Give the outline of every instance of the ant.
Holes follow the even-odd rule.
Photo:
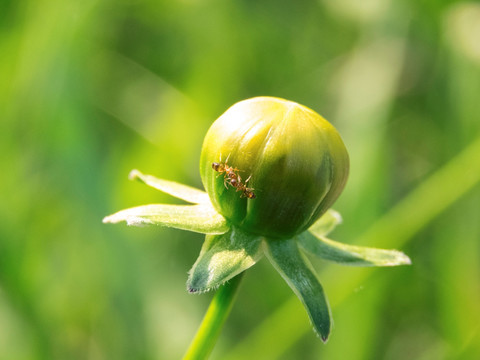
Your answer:
[[[255,189],[251,188],[249,188],[248,189],[247,184],[250,179],[251,177],[252,176],[248,177],[244,184],[241,183],[236,186],[237,190],[237,192],[240,191],[242,191],[242,193],[241,197],[245,197],[249,199],[255,199],[256,197],[255,193],[252,191]]]
[[[220,162],[213,162],[212,165],[213,170],[220,173],[224,173],[224,184],[227,189],[229,184],[238,190],[235,191],[242,191],[241,197],[246,197],[250,199],[255,199],[256,197],[253,191],[253,188],[248,188],[247,184],[251,177],[251,175],[243,184],[241,177],[237,172],[242,171],[238,169],[228,165],[228,161],[229,155],[224,163]]]
[[[232,167],[228,165],[228,156],[226,160],[224,163],[220,162],[219,163],[215,162],[212,163],[212,169],[220,173],[225,173],[224,176],[224,184],[226,188],[228,188],[228,184],[233,185],[231,186],[236,187],[241,183],[241,179],[240,175],[237,174],[236,171],[242,171],[240,170]]]

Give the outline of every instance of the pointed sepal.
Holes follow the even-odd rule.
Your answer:
[[[365,267],[382,266],[387,266],[410,265],[411,261],[409,257],[400,251],[394,250],[388,250],[366,247],[349,245],[334,241],[322,236],[317,236],[307,231],[297,236],[300,247],[309,253],[320,258],[345,265]]]
[[[137,180],[151,187],[180,199],[184,200],[191,203],[197,204],[201,204],[210,203],[210,201],[207,193],[203,191],[186,185],[171,181],[157,178],[151,175],[146,175],[142,173],[138,170],[132,170],[129,175],[129,180]]]
[[[321,339],[325,342],[327,341],[331,327],[331,317],[328,302],[321,285],[312,267],[307,259],[303,256],[299,250],[295,240],[291,239],[286,240],[268,239],[265,254],[272,264],[292,289],[303,304],[307,312],[315,331],[320,335]]]
[[[207,234],[222,234],[229,230],[229,225],[224,217],[216,212],[216,210],[210,205],[178,205],[156,204],[151,204],[127,209],[118,212],[103,219],[103,223],[118,223],[124,221],[129,225],[135,226],[156,225],[171,227],[196,232]]]
[[[328,209],[309,229],[309,231],[319,236],[326,236],[336,228],[336,226],[342,223],[342,218],[339,212],[332,209]]]
[[[228,280],[252,266],[263,256],[263,250],[261,246],[263,237],[247,234],[235,228],[233,228],[225,234],[219,235],[207,235],[199,256],[189,273],[187,284],[188,291],[192,293],[205,292],[217,287]]]

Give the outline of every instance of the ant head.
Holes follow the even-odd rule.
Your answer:
[[[220,172],[224,170],[224,165],[221,163],[219,163],[213,162],[212,165],[213,170],[217,171],[221,171]]]
[[[254,191],[248,190],[245,192],[245,196],[250,199],[255,199],[256,197],[256,195],[252,192]]]

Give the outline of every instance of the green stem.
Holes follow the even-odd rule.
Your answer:
[[[205,315],[200,326],[185,355],[183,360],[202,360],[207,359],[213,348],[219,335],[223,325],[230,312],[237,294],[237,290],[243,276],[243,272],[220,287],[215,294]]]

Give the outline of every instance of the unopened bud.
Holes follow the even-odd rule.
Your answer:
[[[343,189],[348,176],[349,164],[348,154],[340,135],[330,123],[312,110],[294,102],[272,97],[258,97],[239,102],[231,107],[213,123],[205,138],[202,150],[200,168],[203,183],[215,208],[233,224],[245,231],[273,238],[289,238],[307,229],[334,203]]]

